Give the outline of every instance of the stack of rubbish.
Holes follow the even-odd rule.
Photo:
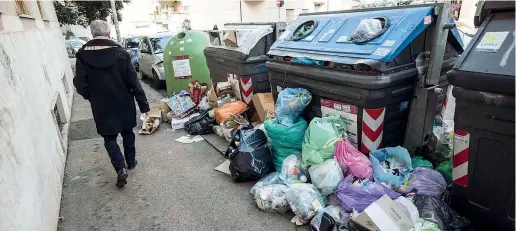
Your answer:
[[[234,181],[238,182],[258,180],[250,191],[258,208],[267,212],[284,213],[291,210],[295,215],[292,222],[298,225],[310,225],[311,229],[321,231],[356,230],[401,230],[424,231],[453,230],[463,228],[469,224],[469,220],[455,213],[444,200],[448,184],[446,176],[439,167],[434,169],[434,164],[420,156],[411,157],[404,147],[389,147],[372,151],[368,156],[357,150],[347,138],[347,125],[341,117],[330,117],[314,118],[309,124],[300,116],[312,99],[311,94],[305,89],[285,88],[278,94],[274,112],[274,118],[267,118],[263,124],[257,124],[247,120],[242,113],[245,107],[238,107],[238,101],[223,103],[235,113],[226,113],[223,106],[215,110],[215,117],[220,127],[215,129],[224,134],[224,129],[229,130],[230,145],[224,155],[231,161],[229,168]],[[451,144],[450,130],[448,125],[441,123],[442,151],[446,152]]]

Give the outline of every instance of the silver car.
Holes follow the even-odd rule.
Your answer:
[[[167,33],[160,33],[155,35],[149,36],[143,36],[140,41],[139,48],[139,70],[143,79],[149,77],[153,79],[153,87],[158,88],[164,85],[164,81],[166,78],[163,63],[163,53],[168,41],[172,38],[173,34]]]

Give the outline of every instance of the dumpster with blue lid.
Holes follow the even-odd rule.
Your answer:
[[[285,23],[229,23],[224,25],[224,32],[222,38],[221,45],[213,44],[207,47],[204,51],[211,77],[213,83],[231,81],[239,81],[241,86],[241,94],[236,97],[247,103],[250,103],[253,93],[270,92],[270,85],[268,75],[265,68],[265,63],[267,59],[266,55],[272,45],[278,36],[285,28]]]
[[[313,100],[304,113],[305,118],[309,120],[316,116],[341,115],[347,122],[349,140],[363,152],[367,153],[383,146],[395,146],[403,144],[410,105],[414,90],[414,84],[419,74],[426,70],[426,62],[430,56],[433,43],[432,36],[436,30],[436,22],[439,16],[434,9],[443,4],[369,9],[346,11],[302,14],[286,28],[286,30],[273,45],[268,53],[269,59],[266,65],[274,95],[286,87],[299,87],[308,89],[313,95]],[[452,67],[463,49],[461,38],[451,31],[444,37],[444,55],[442,60],[440,85],[447,85],[445,74]],[[444,93],[438,100],[444,100]]]
[[[485,1],[478,12],[483,19],[477,21],[480,25],[475,35],[462,55],[448,75],[449,82],[454,85],[453,94],[456,99],[453,168],[453,185],[452,208],[471,219],[473,230],[515,230],[515,205],[514,201],[515,193],[515,87],[515,9],[514,2]]]

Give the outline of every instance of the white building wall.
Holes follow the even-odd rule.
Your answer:
[[[0,1],[0,151],[0,230],[12,231],[53,230],[57,229],[67,145],[67,127],[71,112],[71,104],[73,95],[72,74],[61,30],[51,1],[41,1],[46,20],[42,20],[35,1],[25,1],[32,18],[21,18],[16,14],[13,1]],[[52,111],[56,104],[64,127],[60,132],[55,124]]]

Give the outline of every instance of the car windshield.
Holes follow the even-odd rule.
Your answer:
[[[150,41],[152,46],[154,50],[154,53],[163,53],[167,43],[170,39],[173,36],[163,36],[165,37],[150,38]]]
[[[135,37],[133,38],[128,38],[125,40],[126,48],[138,48],[139,42],[140,42],[140,38],[139,37]]]
[[[84,41],[74,40],[70,40],[68,41],[72,47],[82,47],[85,43]]]

